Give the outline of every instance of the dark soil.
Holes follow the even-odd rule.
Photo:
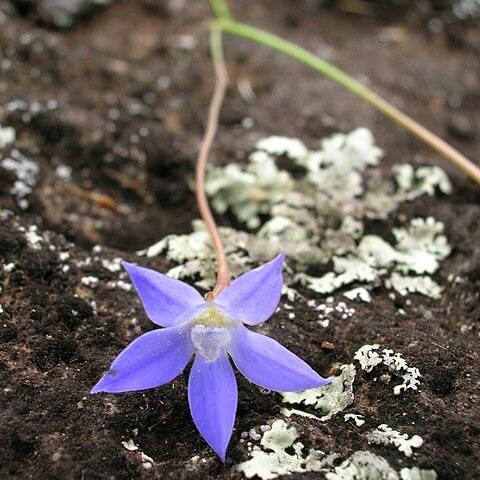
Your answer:
[[[119,257],[165,271],[168,265],[161,258],[147,261],[132,253],[171,233],[187,233],[197,213],[191,188],[194,165],[212,88],[212,76],[205,25],[209,15],[207,1],[116,1],[104,8],[87,6],[73,15],[70,30],[55,30],[47,1],[0,1],[0,72],[0,123],[17,129],[16,149],[40,164],[40,174],[26,210],[20,209],[11,193],[12,173],[0,168],[0,200],[2,209],[0,239],[0,303],[5,311],[0,314],[0,479],[94,479],[237,478],[236,465],[249,457],[239,435],[278,416],[280,401],[276,395],[264,395],[238,375],[240,397],[237,421],[225,465],[220,462],[196,431],[188,411],[185,376],[164,387],[140,393],[90,396],[89,392],[117,354],[136,336],[152,328],[134,294],[109,283],[118,281],[120,273],[103,262]],[[387,153],[384,165],[405,162],[442,165],[452,177],[455,192],[447,198],[425,198],[403,207],[400,214],[435,217],[444,223],[453,251],[436,278],[446,291],[437,302],[417,295],[393,302],[386,291],[378,291],[371,305],[356,305],[356,315],[347,321],[333,321],[326,330],[311,321],[312,313],[303,301],[296,304],[294,321],[283,310],[261,328],[325,374],[352,360],[355,350],[370,342],[398,351],[423,373],[421,391],[392,396],[392,388],[361,373],[356,378],[353,411],[365,414],[368,429],[385,422],[405,433],[421,435],[425,443],[410,460],[392,448],[369,446],[362,432],[338,415],[316,430],[308,419],[294,418],[306,446],[347,456],[358,449],[369,449],[385,457],[393,467],[414,466],[435,469],[440,480],[480,478],[479,348],[480,212],[478,187],[421,144],[336,85],[288,59],[250,43],[229,38],[226,46],[231,82],[212,159],[223,163],[244,159],[257,139],[270,134],[287,134],[311,142],[334,131],[348,131],[358,126],[368,126]],[[448,2],[425,3],[423,11],[410,2],[401,8],[385,2],[343,3],[238,0],[233,7],[238,18],[296,41],[341,66],[475,160],[480,156],[478,59],[480,30],[471,20],[456,20]],[[249,79],[257,96],[251,104],[243,100],[236,86],[241,79]],[[120,442],[132,439],[155,463],[146,470],[138,452],[127,451]],[[25,237],[34,225],[41,238],[35,250]],[[72,177],[67,182],[55,174],[59,165],[72,167]],[[347,12],[351,5],[369,5],[362,15]],[[98,285],[88,288],[81,279],[90,276],[100,279]],[[443,30],[433,34],[431,18],[441,19]],[[334,351],[320,349],[323,340],[334,343]],[[241,125],[246,116],[256,123],[250,130]]]

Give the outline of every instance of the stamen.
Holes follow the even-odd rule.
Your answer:
[[[227,327],[233,324],[234,322],[227,314],[218,308],[213,305],[210,305],[202,311],[194,320],[194,323],[198,325],[203,325],[207,327]]]

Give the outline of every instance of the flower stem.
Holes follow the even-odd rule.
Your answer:
[[[232,17],[228,4],[225,0],[208,0],[210,1],[210,5],[215,15],[218,19],[232,19]]]
[[[230,16],[217,16],[218,20],[213,24],[223,31],[255,42],[269,47],[301,62],[338,83],[370,104],[378,110],[439,153],[469,176],[480,185],[480,168],[446,142],[395,107],[346,73],[305,49],[291,42],[257,28],[232,20]],[[215,4],[214,13],[221,11],[221,4],[228,8],[223,0],[210,0]]]
[[[229,284],[229,270],[227,256],[215,221],[208,203],[205,191],[205,171],[207,160],[218,126],[219,113],[225,94],[228,79],[223,52],[222,41],[222,31],[213,25],[210,29],[210,49],[215,71],[215,87],[213,96],[210,104],[206,131],[201,146],[197,161],[196,172],[196,196],[198,208],[212,239],[214,250],[217,257],[218,270],[217,271],[217,282],[212,292],[207,293],[206,299],[208,300],[217,295]],[[216,2],[212,0],[212,4]],[[214,10],[216,14],[218,10]]]

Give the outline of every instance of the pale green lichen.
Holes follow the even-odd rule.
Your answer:
[[[410,468],[402,468],[400,471],[400,476],[401,480],[437,480],[437,473],[431,469],[427,470],[425,469],[421,469],[417,467]]]
[[[308,234],[314,233],[315,240],[321,240],[327,228],[336,228],[346,215],[360,217],[363,209],[360,197],[364,191],[362,173],[365,169],[377,164],[382,152],[374,143],[373,136],[369,130],[360,128],[348,134],[337,134],[322,141],[318,150],[309,150],[300,140],[282,137],[270,137],[257,143],[256,149],[250,156],[246,165],[238,165],[212,169],[207,176],[206,185],[207,192],[211,197],[214,208],[219,212],[223,212],[230,208],[234,214],[250,228],[260,227],[259,213],[263,213],[271,217],[282,216],[289,218],[296,224],[305,229]],[[279,168],[275,162],[282,156],[287,156],[300,168],[304,168],[304,173],[294,178],[290,173]]]
[[[383,151],[375,145],[375,141],[371,131],[365,128],[358,128],[348,134],[337,133],[326,139],[321,142],[324,164],[339,164],[347,168],[352,168],[362,172],[368,166],[376,166],[383,155]]]
[[[366,289],[362,287],[358,287],[348,291],[342,295],[351,300],[355,300],[364,301],[362,302],[370,303],[372,299],[370,292]]]
[[[347,422],[351,420],[354,422],[357,427],[360,427],[365,424],[365,419],[364,421],[363,415],[353,414],[354,413],[344,414],[344,421]]]
[[[413,219],[406,228],[395,228],[393,232],[396,241],[395,247],[376,235],[367,235],[362,237],[354,252],[343,256],[332,256],[333,270],[321,277],[315,277],[299,274],[296,279],[312,290],[323,294],[330,293],[343,286],[355,283],[365,283],[375,286],[382,282],[388,288],[393,288],[403,295],[416,292],[437,299],[441,292],[440,287],[428,276],[404,276],[397,272],[407,273],[412,272],[419,274],[434,273],[439,267],[439,262],[448,256],[450,249],[446,238],[443,234],[443,223],[435,221],[431,216],[425,219],[419,218]],[[391,271],[390,277],[385,276]]]
[[[250,454],[252,458],[237,465],[237,471],[242,472],[248,479],[257,476],[264,480],[273,479],[281,475],[311,471],[321,471],[324,466],[330,465],[337,456],[327,456],[322,452],[310,449],[308,456],[304,456],[303,452],[304,446],[301,442],[297,441],[299,435],[295,427],[289,427],[285,420],[278,419],[273,422],[270,430],[264,434],[260,443],[263,448],[254,447]],[[287,449],[293,452],[288,454]]]
[[[365,345],[360,348],[354,355],[354,359],[360,363],[361,369],[367,372],[372,372],[373,368],[382,363],[382,358],[377,351],[380,347],[377,343],[372,345]]]
[[[395,385],[393,390],[395,395],[399,395],[402,392],[408,390],[417,390],[420,383],[419,379],[421,375],[418,368],[409,366],[403,357],[401,353],[395,353],[393,350],[385,349],[379,354],[380,345],[376,344],[371,345],[363,345],[354,355],[354,359],[360,363],[361,369],[369,373],[378,367],[382,365],[387,368],[387,372],[383,377],[388,384],[392,376],[397,379],[401,379],[402,383]]]
[[[261,150],[271,155],[276,156],[285,155],[293,160],[297,160],[299,163],[303,163],[305,158],[310,154],[303,142],[295,138],[276,136],[272,136],[261,140],[256,145],[256,149]]]
[[[339,465],[335,467],[332,471],[325,474],[326,480],[399,480],[398,474],[389,464],[387,460],[369,451],[357,451]]]
[[[321,420],[318,416],[301,410],[295,409],[282,408],[280,411],[283,415],[287,417],[291,417],[292,415],[296,415],[307,418],[318,420]]]
[[[332,383],[326,386],[307,390],[302,392],[290,392],[282,393],[283,402],[296,405],[300,405],[304,407],[311,407],[319,412],[318,420],[326,421],[352,404],[354,400],[353,388],[353,384],[356,374],[356,370],[353,364],[350,364],[341,366],[341,374],[337,377],[335,377]],[[286,410],[287,414],[296,413],[295,411],[291,412]]]
[[[409,468],[402,468],[398,474],[389,464],[385,459],[369,451],[357,451],[333,470],[325,474],[326,480],[437,480],[437,473],[433,470],[422,470],[417,467]]]
[[[385,424],[381,424],[375,429],[367,433],[366,437],[369,443],[371,443],[379,445],[392,446],[396,448],[407,457],[411,457],[413,454],[413,448],[420,448],[423,444],[423,440],[419,435],[414,435],[410,438],[407,434],[403,434],[393,429]]]
[[[404,296],[410,293],[418,293],[436,299],[441,296],[442,288],[433,280],[427,276],[405,276],[394,272],[389,279],[386,280],[385,284],[388,288],[392,288],[397,291],[400,295]]]
[[[439,261],[444,259],[450,254],[451,250],[446,237],[443,234],[444,227],[442,223],[435,221],[431,216],[425,219],[419,218],[413,219],[407,228],[395,228],[392,232],[396,240],[396,249],[398,253],[397,263],[399,264],[398,269],[403,272],[413,271],[418,274],[433,273],[439,268]]]
[[[422,194],[431,195],[437,190],[447,193],[452,189],[446,173],[437,167],[422,167],[415,169],[408,164],[395,168],[397,187],[374,168],[384,153],[376,146],[371,131],[361,128],[346,134],[336,134],[319,142],[318,148],[310,149],[298,139],[275,136],[259,141],[245,164],[234,164],[211,169],[207,174],[206,188],[215,209],[221,213],[231,210],[248,228],[259,229],[254,234],[227,228],[220,228],[233,278],[284,251],[294,269],[286,279],[286,288],[291,299],[299,296],[293,286],[300,284],[313,291],[324,294],[347,287],[346,297],[370,301],[372,290],[382,285],[395,290],[402,295],[414,292],[437,298],[442,290],[428,275],[437,271],[441,262],[451,251],[443,231],[443,225],[432,218],[414,219],[404,227],[393,229],[395,241],[392,245],[378,235],[364,235],[364,219],[371,216],[384,218],[403,201],[412,200]],[[210,289],[215,285],[216,261],[209,236],[201,222],[195,222],[193,234],[169,237],[142,252],[149,256],[163,254],[178,265],[167,273],[173,277],[193,281],[199,288]],[[279,160],[286,157],[292,162],[294,174],[280,167]],[[304,273],[319,268],[328,272],[318,278]],[[331,264],[331,272],[325,268]]]
[[[0,123],[0,149],[2,149],[14,143],[16,139],[16,131],[14,127],[2,127]]]
[[[272,422],[270,430],[265,431],[259,445],[249,446],[250,458],[237,466],[237,471],[243,473],[248,479],[257,476],[263,480],[270,480],[283,475],[290,475],[295,473],[316,472],[323,473],[328,480],[436,480],[436,473],[432,470],[422,470],[416,467],[410,468],[402,468],[400,474],[383,458],[369,451],[357,451],[338,465],[334,465],[341,456],[336,453],[327,454],[319,450],[310,449],[308,453],[304,451],[305,447],[299,440],[299,434],[296,428],[280,418]],[[368,433],[367,440],[372,443],[393,446],[409,457],[413,453],[412,448],[419,448],[423,442],[421,438],[415,435],[410,438],[406,435],[391,429],[386,425],[380,425],[378,428]],[[304,412],[294,411],[295,413],[311,419]],[[355,421],[362,421],[359,416],[351,415]]]
[[[430,167],[421,167],[416,170],[409,164],[399,165],[394,167],[395,179],[399,188],[397,194],[400,201],[413,200],[425,194],[430,196],[434,195],[436,189],[445,194],[450,194],[452,191],[452,185],[446,173],[440,168],[436,166]]]
[[[369,216],[376,218],[386,218],[387,215],[397,209],[400,203],[408,201],[412,201],[423,195],[433,196],[437,190],[442,193],[449,194],[452,192],[452,186],[446,173],[440,168],[436,166],[432,167],[420,167],[416,169],[410,164],[394,165],[393,170],[396,187],[389,181],[385,179],[377,172],[373,172],[368,182],[367,190],[365,194],[365,206]]]
[[[237,466],[237,470],[249,478],[257,476],[263,480],[270,480],[283,475],[290,475],[294,473],[316,472],[323,473],[327,480],[436,480],[437,476],[435,470],[422,470],[416,467],[410,468],[402,468],[399,474],[384,458],[369,451],[357,451],[338,465],[334,467],[334,462],[339,459],[339,454],[326,454],[320,451],[311,449],[307,456],[303,451],[305,446],[297,440],[299,436],[297,430],[282,420],[275,420],[272,425],[272,429],[265,433],[260,443],[262,448],[255,446],[250,453],[251,458]],[[287,449],[292,453],[287,453]]]
[[[184,235],[170,235],[148,248],[137,254],[152,257],[162,254],[179,265],[166,272],[172,278],[193,280],[198,287],[208,290],[212,289],[216,280],[216,259],[209,234],[203,222],[196,220],[193,224],[193,233]],[[280,252],[279,248],[267,241],[251,234],[223,226],[220,231],[229,261],[232,279],[254,267],[271,259]],[[295,293],[290,290],[289,294],[293,297]]]
[[[245,222],[248,228],[256,228],[260,226],[260,214],[270,213],[272,206],[282,200],[285,194],[293,188],[293,180],[288,172],[279,170],[273,157],[264,152],[258,151],[251,154],[248,165],[245,170],[237,164],[229,164],[223,169],[214,169],[208,173],[208,180],[205,186],[207,194],[212,198],[212,205],[219,213],[223,213],[230,208],[240,221]]]

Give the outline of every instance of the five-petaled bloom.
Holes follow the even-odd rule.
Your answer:
[[[92,389],[92,393],[103,392],[115,393],[153,388],[170,382],[182,372],[193,355],[195,356],[189,379],[188,395],[191,414],[200,433],[223,461],[232,432],[237,408],[237,384],[229,356],[239,370],[248,380],[266,389],[283,392],[304,390],[328,384],[330,380],[321,377],[303,361],[273,339],[248,329],[243,325],[255,326],[267,320],[274,312],[280,299],[283,281],[282,270],[284,255],[282,254],[272,261],[237,278],[213,300],[206,300],[191,286],[149,269],[124,263],[142,301],[149,319],[156,324],[166,328],[154,330],[141,336],[129,345],[114,361],[109,371]]]

